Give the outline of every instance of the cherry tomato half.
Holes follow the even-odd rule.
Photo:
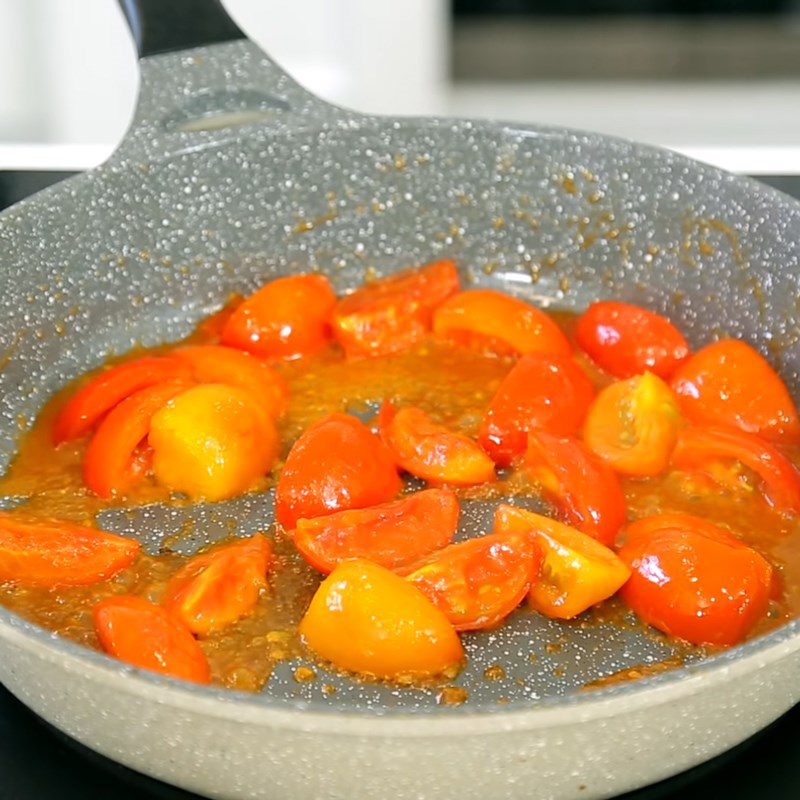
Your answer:
[[[579,429],[594,395],[592,384],[583,370],[568,356],[530,353],[519,360],[501,383],[487,410],[480,429],[478,442],[497,464],[505,467],[516,457],[524,453],[527,445],[527,433],[534,429],[543,429],[557,435],[566,436],[572,435]]]
[[[677,370],[672,379],[671,384],[678,397],[682,413],[693,423],[703,425],[730,425],[780,443],[800,444],[800,424],[796,407],[785,385],[777,373],[757,351],[742,341],[726,339],[708,345],[697,352]]]
[[[632,569],[632,576],[620,592],[623,599],[647,623],[670,635],[677,636],[695,644],[732,645],[742,640],[767,609],[774,577],[771,565],[758,553],[725,531],[705,520],[685,514],[663,514],[639,520],[628,526],[626,542],[618,554]]]

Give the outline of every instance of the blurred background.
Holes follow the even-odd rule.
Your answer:
[[[593,129],[668,146],[736,171],[756,173],[800,172],[800,0],[405,0],[401,3],[374,0],[224,0],[227,9],[245,31],[313,92],[333,101],[367,111],[487,117]],[[102,162],[123,135],[132,113],[137,87],[134,50],[115,0],[0,0],[0,168],[82,169]]]

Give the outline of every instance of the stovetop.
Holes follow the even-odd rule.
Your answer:
[[[31,712],[0,686],[0,800],[86,800],[90,798],[113,798],[117,800],[199,800],[197,796],[145,777],[101,757],[55,730]],[[767,729],[731,751],[703,765],[651,787],[625,795],[624,800],[706,800],[720,798],[727,800],[750,800],[764,798],[771,800],[796,800],[800,795],[800,709],[798,705]],[[0,172],[0,209],[69,175],[64,172]],[[759,179],[800,199],[800,175],[763,177]]]

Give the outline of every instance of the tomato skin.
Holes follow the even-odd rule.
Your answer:
[[[470,346],[477,346],[497,352],[522,354],[537,352],[568,356],[571,350],[568,340],[552,319],[544,312],[526,302],[494,290],[473,289],[455,295],[438,307],[433,315],[433,330],[437,336]]]
[[[612,545],[616,535],[626,518],[625,499],[618,479],[614,472],[593,455],[582,443],[572,439],[557,437],[543,431],[534,431],[529,434],[524,464],[531,476],[540,482],[545,493],[559,508],[567,523],[594,538],[605,545]]]
[[[669,378],[676,368],[689,357],[690,351],[687,343],[680,331],[667,319],[661,315],[638,306],[622,302],[610,301],[593,302],[578,319],[575,333],[578,344],[603,370],[618,378],[627,378],[648,371],[664,379]]]
[[[298,520],[293,535],[294,544],[307,562],[322,573],[329,573],[343,560],[358,558],[365,559],[391,570],[396,571],[448,545],[456,531],[459,517],[459,506],[455,494],[447,489],[428,489],[368,508],[340,511],[321,517]]]
[[[336,302],[335,294],[327,277],[315,274],[297,274],[274,279],[249,296],[233,311],[222,329],[221,344],[241,349],[263,357],[290,360],[314,353],[326,345],[331,339],[331,314]]]
[[[407,269],[365,284],[339,300],[333,314],[333,328],[335,337],[349,358],[373,357],[394,353],[408,348],[421,341],[430,330],[434,309],[450,296],[459,291],[460,281],[455,263],[450,260],[442,260],[416,268]]]
[[[210,669],[203,653],[189,630],[165,609],[142,598],[128,595],[118,595],[107,598],[96,605],[93,610],[96,633],[105,652],[136,667],[172,677],[203,684],[211,683]]]
[[[701,425],[728,425],[782,444],[800,444],[800,424],[797,409],[784,383],[777,373],[760,353],[744,342],[732,339],[724,339],[701,348],[673,374],[671,385],[677,395],[682,412],[691,423]]]
[[[348,414],[333,413],[313,424],[298,438],[288,454],[276,487],[275,510],[277,521],[287,529],[293,529],[299,519],[323,516],[337,511],[372,506],[394,499],[401,487],[401,482],[391,453],[381,440],[356,418]]]
[[[138,541],[61,520],[49,519],[26,520],[8,512],[0,511],[0,582],[11,581],[27,586],[50,587],[85,585],[106,580],[131,564],[140,550]]]
[[[256,605],[260,594],[267,586],[266,575],[272,560],[272,550],[269,542],[261,533],[193,557],[171,577],[166,588],[162,604],[176,616],[195,635],[203,636],[226,627],[251,612]]]
[[[645,622],[668,634],[680,637],[694,644],[732,645],[741,641],[767,609],[774,577],[773,568],[761,555],[725,531],[705,520],[685,514],[663,514],[639,520],[628,526],[626,542],[618,554],[632,569],[632,576],[620,592],[623,599]]]
[[[91,430],[104,415],[131,394],[152,385],[172,380],[190,381],[191,377],[186,366],[172,358],[147,356],[123,363],[101,372],[77,390],[62,408],[55,419],[52,434],[53,443],[57,445],[65,441],[79,437]]]
[[[504,504],[496,510],[494,526],[496,532],[527,534],[540,549],[543,555],[539,578],[532,583],[528,596],[528,604],[535,610],[549,617],[560,619],[571,619],[616,593],[630,577],[630,569],[614,552],[583,532],[538,514]]]
[[[84,455],[83,466],[83,479],[87,487],[100,497],[110,497],[124,492],[141,476],[135,456],[137,447],[149,434],[152,417],[170,400],[188,388],[189,384],[173,381],[154,385],[134,393],[114,407],[102,420],[89,442]]]
[[[657,475],[668,467],[671,454],[677,440],[681,419],[676,400],[669,386],[649,371],[623,381],[617,381],[602,390],[589,409],[583,431],[585,444],[594,454],[619,473],[637,476]]]
[[[495,477],[494,463],[474,440],[463,434],[451,430],[434,422],[427,413],[416,407],[405,407],[398,410],[388,401],[383,402],[379,415],[379,423],[381,438],[393,454],[397,464],[404,470],[417,477],[428,481],[459,486],[467,486],[493,481]]]
[[[583,370],[571,357],[541,353],[530,353],[519,360],[501,383],[486,412],[479,433],[478,442],[499,466],[507,466],[515,458],[525,453],[528,432],[536,428],[543,429],[560,436],[569,436],[577,432],[595,395],[591,382]]]
[[[477,630],[494,627],[513,611],[525,597],[538,574],[542,559],[542,552],[529,535],[513,532],[498,532],[451,545],[433,554],[414,566],[406,578],[424,593],[446,616],[457,631]]]
[[[417,678],[434,676],[458,665],[464,656],[458,635],[443,613],[437,608],[412,584],[394,573],[368,561],[353,560],[340,563],[321,584],[299,626],[299,631],[307,645],[320,656],[342,669],[382,679]]]
[[[679,469],[700,470],[720,460],[736,460],[757,474],[762,482],[762,489],[767,502],[781,512],[800,515],[800,474],[793,464],[773,445],[759,437],[734,428],[715,427],[707,426],[686,429],[680,433],[672,458],[673,466]]]

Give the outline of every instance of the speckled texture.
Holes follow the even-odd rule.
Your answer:
[[[0,216],[0,467],[12,457],[20,431],[62,381],[132,346],[180,338],[233,291],[246,291],[273,275],[306,268],[325,270],[340,289],[359,283],[367,270],[383,273],[443,255],[455,257],[469,279],[548,305],[577,309],[598,295],[613,295],[667,311],[696,343],[722,331],[744,336],[780,362],[789,386],[799,391],[800,210],[793,201],[758,185],[653,149],[583,133],[442,120],[390,120],[360,116],[325,105],[296,86],[248,42],[149,59],[144,65],[142,101],[133,129],[109,164],[28,200]],[[566,627],[520,614],[502,631],[472,637],[470,668],[457,680],[470,686],[471,702],[457,708],[437,705],[434,691],[359,686],[331,675],[298,685],[289,665],[279,670],[259,698],[181,686],[112,663],[0,612],[0,678],[24,701],[63,730],[126,764],[215,797],[379,797],[390,791],[396,798],[601,797],[651,781],[709,757],[761,727],[800,698],[800,635],[797,623],[712,660],[632,685],[588,692],[575,691],[587,678],[670,654],[666,641],[631,631]],[[234,513],[243,534],[270,521],[270,497],[256,495],[225,505],[171,513],[157,507],[105,515],[104,523],[122,532],[149,521],[149,542],[181,527],[185,512],[203,521],[207,539],[228,531],[223,519]],[[479,529],[486,507],[465,513],[465,531]],[[500,662],[508,676],[491,682],[482,679],[483,669]],[[219,127],[237,113],[248,124]],[[324,681],[339,686],[331,697],[321,692]]]

